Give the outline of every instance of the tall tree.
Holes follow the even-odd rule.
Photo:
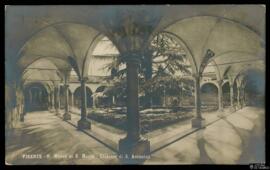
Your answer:
[[[167,33],[158,33],[153,39],[148,47],[143,52],[141,63],[139,70],[140,78],[140,92],[144,93],[145,97],[145,107],[151,107],[151,97],[159,88],[156,87],[157,84],[162,84],[167,91],[172,91],[177,92],[173,94],[179,94],[183,88],[183,84],[187,84],[186,88],[193,84],[190,81],[183,78],[183,75],[187,75],[191,74],[190,66],[187,60],[185,52],[181,46],[177,41],[175,37]],[[119,56],[114,58],[113,62],[105,66],[105,69],[110,69],[112,74],[110,79],[117,79],[122,80],[125,78],[126,70],[125,68],[119,69],[120,64],[122,64],[121,56]],[[122,86],[125,84],[119,83],[114,88],[118,89],[120,84]]]

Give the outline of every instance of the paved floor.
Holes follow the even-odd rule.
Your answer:
[[[264,112],[262,109],[247,107],[229,115],[225,118],[219,120],[209,125],[204,129],[196,132],[174,143],[159,151],[152,154],[151,159],[147,160],[144,164],[160,164],[164,163],[169,164],[247,164],[251,162],[265,162],[265,140],[264,136],[265,132],[264,127]]]
[[[216,112],[203,114],[209,125],[203,130],[191,129],[190,120],[161,129],[152,132],[145,135],[150,141],[152,154],[150,159],[145,161],[145,164],[223,164],[246,164],[250,162],[264,162],[264,110],[259,108],[247,107],[233,113],[226,111],[227,115],[224,119],[219,119]],[[125,132],[103,124],[92,121],[92,130],[81,132],[75,128],[80,116],[72,113],[72,120],[67,122],[62,120],[53,113],[45,111],[43,112],[36,112],[28,113],[20,128],[6,133],[6,164],[120,164],[116,157],[118,140],[125,136]]]
[[[114,164],[118,162],[118,159],[114,158],[107,159],[104,154],[112,155],[117,154],[100,143],[75,128],[52,113],[46,111],[44,112],[35,112],[29,113],[25,118],[25,122],[22,124],[20,129],[7,133],[6,138],[6,163],[9,164]],[[62,158],[69,155],[75,158]],[[42,158],[40,160],[38,154],[42,154]],[[75,157],[77,153],[78,158]]]

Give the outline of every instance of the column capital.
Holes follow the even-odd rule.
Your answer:
[[[68,88],[69,86],[69,84],[64,84],[63,86],[64,88]]]
[[[201,75],[197,73],[198,74],[192,74],[192,77],[195,79],[200,79],[201,77]]]
[[[123,54],[122,55],[122,60],[127,63],[140,64],[142,59],[142,54],[139,52],[134,51],[130,52],[127,52]]]
[[[80,81],[82,82],[80,83],[86,83],[88,81],[88,77],[82,77]]]
[[[221,84],[222,86],[223,80],[217,80],[217,82],[220,86]]]

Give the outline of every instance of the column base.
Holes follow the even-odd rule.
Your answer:
[[[224,118],[225,116],[224,110],[223,109],[219,109],[221,110],[218,110],[218,115],[216,115],[220,118]]]
[[[59,110],[55,110],[55,115],[58,116],[60,115]]]
[[[131,141],[130,139],[126,138],[119,140],[119,158],[122,163],[129,164],[139,164],[143,163],[146,159],[150,159],[150,141],[149,141],[146,139],[141,139],[137,141]]]
[[[67,113],[66,112],[63,116],[63,120],[71,120],[71,114]]]
[[[78,122],[78,129],[80,130],[87,129],[91,129],[91,125],[90,121],[89,121],[85,119],[80,119]]]
[[[206,123],[205,119],[201,118],[196,118],[192,119],[192,128],[205,128],[206,127]]]
[[[236,110],[237,109],[233,106],[230,107],[230,112],[235,112]]]
[[[239,105],[237,106],[237,110],[239,110],[243,108],[241,107],[243,106]]]
[[[20,114],[20,121],[23,122],[24,122],[24,115],[22,114]]]

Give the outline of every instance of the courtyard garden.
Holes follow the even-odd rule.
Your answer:
[[[193,117],[192,110],[191,108],[181,108],[173,109],[165,108],[167,109],[160,108],[156,108],[154,109],[145,109],[140,111],[140,113],[141,133],[144,134],[157,129],[182,121],[189,119]],[[105,109],[93,110],[88,114],[88,118],[96,121],[102,123],[118,128],[124,130],[126,130],[126,109],[116,108],[112,109]]]

